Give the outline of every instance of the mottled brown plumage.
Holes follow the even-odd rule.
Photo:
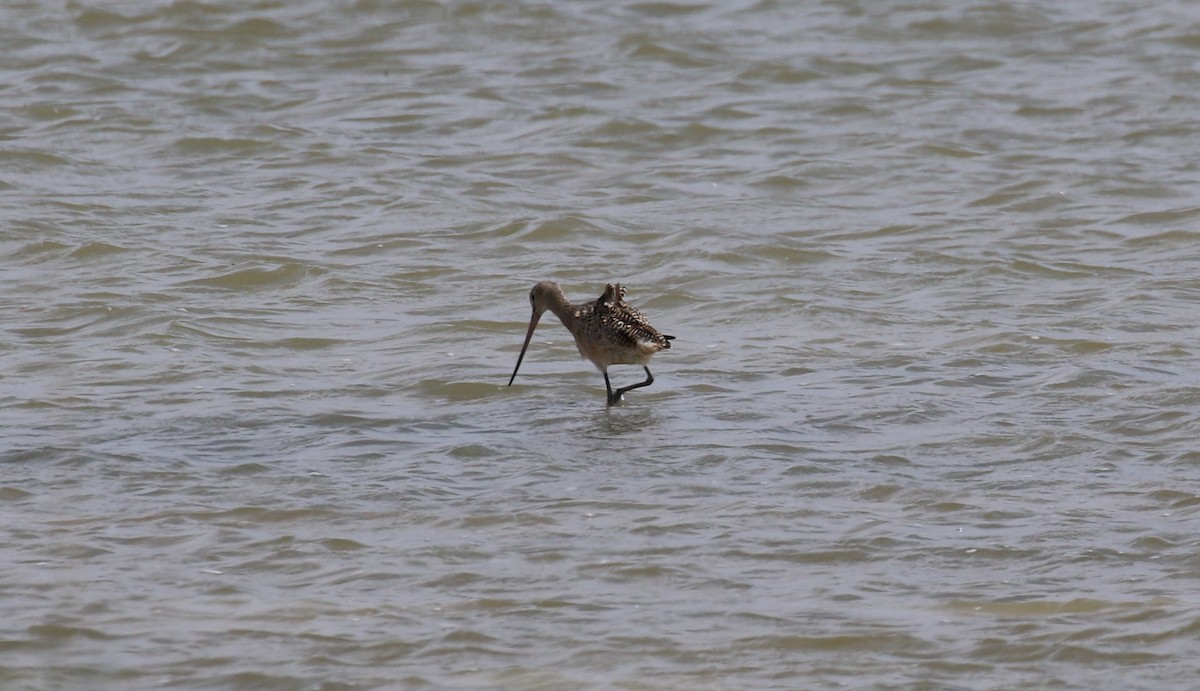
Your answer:
[[[616,404],[627,391],[653,384],[654,378],[646,365],[653,354],[671,347],[670,340],[675,337],[663,334],[653,327],[639,311],[624,302],[625,289],[619,284],[608,284],[603,294],[593,302],[573,304],[568,301],[558,284],[551,281],[544,281],[535,285],[530,293],[530,301],[533,311],[524,344],[509,384],[514,381],[533,333],[542,314],[548,310],[554,313],[572,334],[581,356],[591,361],[605,376],[609,405]],[[618,364],[634,364],[643,366],[648,379],[640,383],[613,391],[607,375],[607,367]]]

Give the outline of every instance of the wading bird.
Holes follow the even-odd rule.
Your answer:
[[[581,356],[591,361],[603,374],[607,390],[607,402],[610,407],[620,401],[626,392],[651,385],[655,379],[646,365],[653,354],[671,347],[670,341],[675,336],[665,335],[654,328],[639,311],[624,302],[625,289],[619,284],[608,284],[602,296],[594,301],[581,304],[570,304],[557,282],[543,281],[534,286],[529,295],[532,314],[522,349],[508,386],[512,385],[539,320],[546,310],[553,312],[571,333]],[[607,372],[608,367],[620,364],[642,365],[648,378],[642,382],[613,391]]]

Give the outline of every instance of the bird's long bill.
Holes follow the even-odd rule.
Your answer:
[[[510,380],[507,386],[511,386],[518,371],[533,334],[540,318],[541,314],[534,310],[532,315],[522,349]]]

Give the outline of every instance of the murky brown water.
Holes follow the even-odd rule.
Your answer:
[[[0,7],[0,425],[0,685],[5,689],[1017,689],[1186,689],[1200,679],[1200,448],[1200,230],[1200,12],[1187,3],[870,3],[104,2],[32,0]],[[579,300],[618,280],[656,325],[679,339],[652,363],[657,382],[607,411],[602,381],[553,318],[541,325],[514,387],[505,389],[524,331],[529,286],[551,277]],[[639,380],[637,368],[613,368],[615,385]]]

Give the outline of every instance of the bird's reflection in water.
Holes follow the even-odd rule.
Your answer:
[[[598,411],[592,418],[592,422],[589,428],[589,436],[598,437],[626,436],[637,434],[658,428],[661,424],[661,418],[651,407],[641,407],[635,408],[620,406],[614,406]]]

